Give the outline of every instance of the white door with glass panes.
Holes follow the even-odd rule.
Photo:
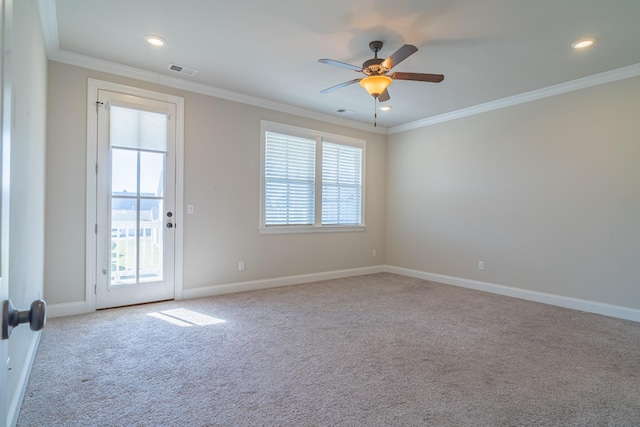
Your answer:
[[[98,90],[97,112],[98,116],[97,171],[97,266],[96,309],[165,300],[174,298],[174,274],[175,186],[176,104],[103,90]]]

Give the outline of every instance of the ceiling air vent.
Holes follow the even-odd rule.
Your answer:
[[[346,108],[341,108],[335,111],[338,113],[343,114],[354,114],[355,112],[356,111],[345,109]]]
[[[168,70],[187,75],[192,76],[198,71],[195,69],[190,68],[182,66],[175,64],[169,64],[168,69]]]

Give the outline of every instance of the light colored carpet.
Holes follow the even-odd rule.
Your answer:
[[[81,316],[51,319],[45,328],[19,419],[18,426],[517,426],[640,426],[640,324],[389,274],[378,274],[211,298],[153,304],[109,310]],[[215,324],[213,317],[227,322]]]

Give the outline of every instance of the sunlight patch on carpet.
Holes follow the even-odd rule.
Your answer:
[[[226,323],[225,320],[207,315],[183,308],[177,308],[179,309],[164,310],[166,311],[148,313],[149,316],[156,318],[181,327],[202,326],[206,326]]]

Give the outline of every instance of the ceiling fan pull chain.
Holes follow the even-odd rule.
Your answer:
[[[377,97],[374,97],[374,127],[377,127]]]

